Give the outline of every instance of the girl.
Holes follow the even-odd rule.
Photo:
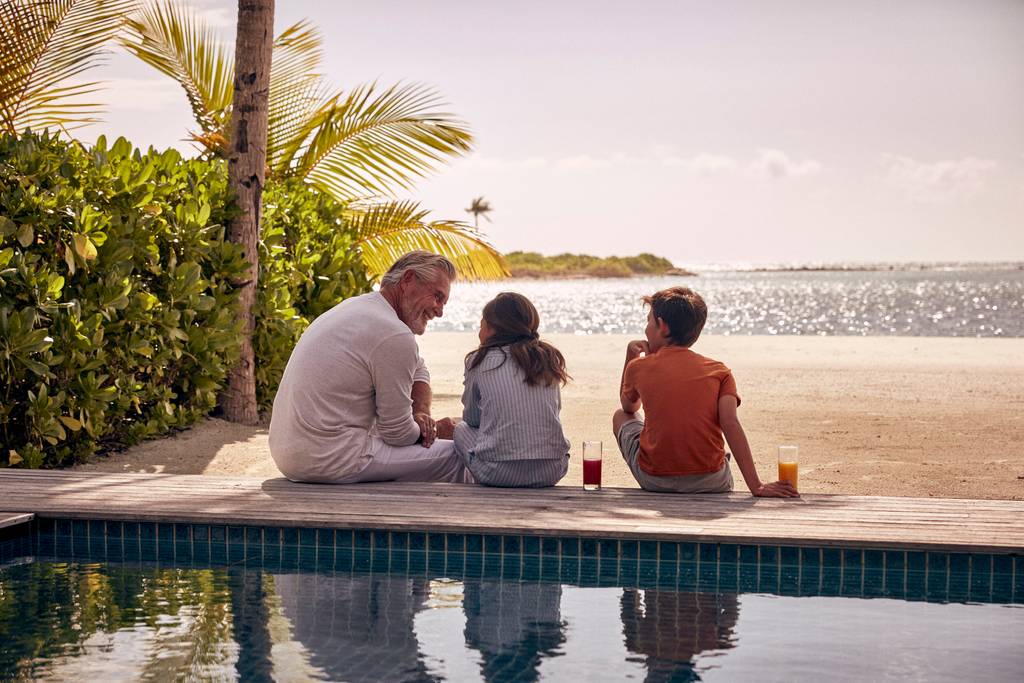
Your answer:
[[[463,420],[454,427],[454,438],[456,450],[478,483],[490,486],[515,487],[543,487],[555,485],[567,472],[569,441],[565,438],[559,418],[560,404],[560,386],[568,381],[564,358],[558,349],[538,338],[539,315],[531,302],[520,294],[506,292],[498,295],[484,306],[479,336],[480,347],[466,356],[463,402]]]

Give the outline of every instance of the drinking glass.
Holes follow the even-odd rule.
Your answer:
[[[798,489],[798,446],[794,445],[780,445],[778,448],[778,477],[780,481],[787,481],[792,485],[794,489]]]
[[[601,490],[601,467],[602,461],[603,445],[601,441],[583,441],[583,480],[584,490],[591,491]]]

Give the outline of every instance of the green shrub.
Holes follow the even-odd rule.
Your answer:
[[[57,466],[80,460],[99,449],[128,445],[191,423],[212,411],[229,369],[238,357],[240,327],[235,321],[236,283],[246,273],[241,247],[225,241],[225,224],[230,212],[224,162],[183,159],[176,151],[140,153],[122,138],[108,149],[102,137],[92,150],[45,135],[26,133],[23,137],[0,136],[0,458],[0,465]],[[370,288],[341,205],[296,181],[266,188],[255,340],[258,395],[261,406],[269,406],[294,343],[312,319],[346,297]]]
[[[292,350],[299,337],[313,319],[346,298],[370,291],[370,284],[352,231],[347,228],[343,205],[295,178],[267,186],[263,198],[264,211],[260,250],[260,289],[258,293],[254,342],[256,357],[257,398],[261,408],[269,408]]]

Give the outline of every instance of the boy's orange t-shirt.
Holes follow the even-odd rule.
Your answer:
[[[721,362],[702,356],[685,347],[667,345],[655,353],[632,361],[625,370],[622,389],[628,398],[641,400],[645,418],[644,426],[640,436],[639,467],[649,474],[657,476],[674,476],[704,474],[719,471],[725,464],[725,444],[718,416],[718,399],[724,395],[733,395],[740,400],[731,370]]]

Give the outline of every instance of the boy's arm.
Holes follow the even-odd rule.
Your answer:
[[[646,340],[636,340],[630,342],[627,346],[626,355],[620,383],[620,400],[621,406],[624,412],[632,414],[637,412],[641,408],[641,403],[639,394],[632,386],[627,386],[626,377],[626,370],[631,362],[643,354],[649,353],[649,347]]]
[[[748,488],[754,496],[763,497],[800,497],[797,492],[787,481],[779,481],[763,485],[759,478],[745,433],[738,419],[737,410],[737,398],[732,395],[722,395],[719,399],[719,421],[723,432]]]

